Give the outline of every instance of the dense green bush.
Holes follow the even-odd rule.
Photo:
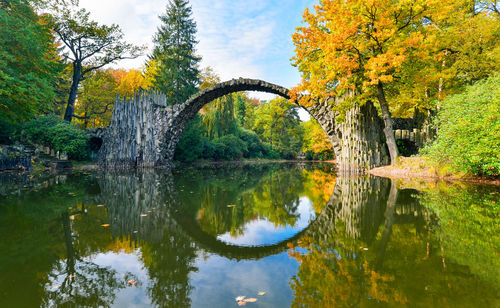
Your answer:
[[[0,117],[0,144],[9,144],[13,143],[16,132],[19,130],[19,124],[6,121]]]
[[[50,128],[48,132],[51,137],[50,143],[52,148],[57,151],[62,151],[68,153],[70,159],[80,160],[84,160],[89,158],[90,149],[89,142],[90,138],[85,131],[77,129],[66,122],[60,123]]]
[[[321,152],[316,153],[312,151],[306,151],[305,154],[305,159],[308,160],[331,160],[335,159],[335,156],[332,150],[326,150]]]
[[[500,176],[500,74],[471,86],[462,94],[452,96],[443,101],[442,107],[437,116],[438,135],[436,140],[423,150],[423,154],[428,156],[433,160],[442,164],[450,164],[455,171],[484,176]]]
[[[242,128],[238,129],[238,135],[241,140],[246,144],[246,151],[242,154],[246,158],[263,158],[265,150],[263,143],[255,132]]]
[[[216,152],[219,158],[225,160],[235,160],[243,158],[243,154],[248,151],[246,143],[235,135],[226,135],[222,137],[212,140],[216,148]]]
[[[201,122],[201,118],[198,114],[186,127],[176,149],[175,156],[176,160],[184,162],[192,162],[200,159],[213,160],[239,160],[243,158],[265,158],[276,159],[280,158],[280,154],[272,150],[270,146],[263,143],[255,132],[242,128],[238,128],[234,134],[230,134],[211,140],[205,137],[206,133]]]
[[[199,115],[196,115],[195,118],[188,123],[185,128],[182,136],[178,144],[175,152],[174,159],[184,162],[191,162],[195,161],[204,156],[203,153],[205,141],[203,140],[207,138],[202,137],[203,133],[203,129],[201,125],[201,119]]]
[[[83,131],[78,129],[56,116],[46,116],[33,119],[25,123],[22,128],[21,138],[25,142],[35,144],[39,144],[50,147],[56,151],[62,151],[68,153],[69,159],[83,160],[88,159],[90,151],[89,142],[89,136]]]

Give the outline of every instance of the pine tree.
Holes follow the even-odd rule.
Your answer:
[[[165,14],[159,17],[162,23],[154,37],[154,48],[150,61],[156,61],[159,65],[153,86],[155,88],[166,94],[169,104],[178,104],[183,102],[197,91],[197,86],[199,83],[199,74],[198,63],[201,59],[195,55],[195,46],[197,42],[195,37],[196,31],[196,24],[191,17],[192,13],[188,0],[170,0]]]

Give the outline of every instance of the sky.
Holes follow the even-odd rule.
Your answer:
[[[224,81],[239,77],[260,79],[289,88],[297,85],[300,80],[300,75],[297,69],[291,65],[294,49],[291,37],[296,28],[301,25],[302,13],[306,7],[312,7],[318,0],[191,0],[193,18],[197,24],[197,54],[202,57],[200,68],[210,66]],[[119,24],[127,41],[139,45],[146,45],[151,50],[153,36],[159,24],[158,15],[165,13],[168,0],[80,0],[80,6],[90,11],[93,19],[103,24]],[[124,60],[114,65],[114,67],[139,68],[145,63],[146,55],[134,60]],[[251,93],[261,99],[268,99],[272,96],[265,94]]]

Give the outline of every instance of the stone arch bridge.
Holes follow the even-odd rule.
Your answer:
[[[225,95],[242,91],[257,91],[275,94],[290,100],[289,90],[280,86],[260,80],[239,78],[216,84],[192,96],[183,104],[168,106],[165,95],[155,92],[139,92],[129,99],[116,99],[110,126],[97,132],[95,137],[103,140],[98,156],[99,164],[104,167],[116,168],[125,167],[144,167],[169,166],[173,160],[175,149],[186,125],[199,111],[206,104]],[[341,169],[355,170],[364,169],[389,163],[389,158],[382,131],[383,124],[372,104],[368,103],[347,112],[346,121],[342,123],[335,123],[335,115],[330,106],[343,98],[333,97],[327,100],[317,101],[311,106],[303,108],[318,122],[325,132],[333,146],[337,161]]]

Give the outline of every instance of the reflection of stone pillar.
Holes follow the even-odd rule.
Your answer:
[[[335,212],[335,219],[342,222],[345,226],[345,231],[347,236],[357,239],[358,238],[369,243],[374,240],[380,225],[383,220],[383,215],[389,190],[390,180],[383,178],[368,176],[360,176],[358,177],[339,177],[336,182],[335,191],[336,200],[334,204]]]
[[[173,182],[173,175],[167,170],[160,170],[149,169],[141,172],[132,172],[121,174],[106,173],[98,180],[101,193],[97,202],[105,203],[114,237],[130,237],[132,241],[139,242],[142,257],[151,282],[148,287],[148,293],[154,306],[163,307],[185,307],[190,306],[190,293],[192,288],[189,282],[189,273],[196,270],[193,265],[196,257],[196,248],[192,240],[185,233],[172,216],[180,205]]]
[[[162,238],[165,227],[175,225],[175,221],[171,219],[168,207],[170,206],[170,199],[175,198],[176,194],[174,188],[172,174],[168,171],[157,172],[152,169],[140,172],[114,173],[106,173],[98,180],[101,193],[96,202],[105,204],[108,211],[109,218],[111,222],[112,231],[114,236],[131,235],[135,238],[147,240],[158,240]]]

